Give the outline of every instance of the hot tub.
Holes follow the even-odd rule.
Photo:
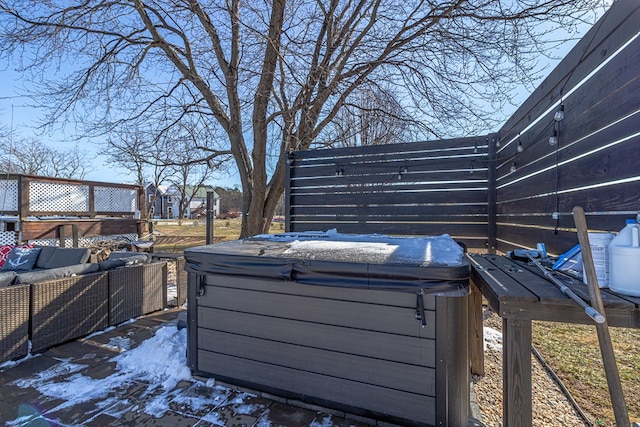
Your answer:
[[[344,235],[332,231],[262,236],[184,250],[188,274],[188,363],[194,374],[214,377],[222,381],[380,420],[410,425],[467,426],[469,413],[469,379],[467,297],[469,269],[460,247],[448,236],[395,238],[378,235]]]

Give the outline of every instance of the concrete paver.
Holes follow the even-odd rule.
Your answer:
[[[218,383],[214,385],[201,378],[180,382],[168,392],[144,381],[133,380],[107,391],[102,397],[72,404],[64,399],[43,394],[37,389],[38,379],[50,381],[63,387],[67,379],[80,374],[90,380],[102,380],[116,373],[117,365],[111,359],[123,349],[135,348],[146,339],[151,338],[159,327],[176,322],[183,309],[172,309],[150,315],[91,336],[55,347],[12,366],[0,368],[0,425],[23,426],[136,426],[140,425],[159,426],[213,426],[242,427],[265,426],[300,427],[315,424],[326,425],[329,419],[332,425],[362,427],[369,424],[340,416],[336,411],[324,410],[319,407],[291,404],[285,399]],[[164,409],[152,416],[144,412],[145,408],[155,398]]]

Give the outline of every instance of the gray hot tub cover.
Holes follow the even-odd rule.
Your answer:
[[[280,280],[300,284],[367,289],[373,289],[434,294],[444,296],[463,296],[468,294],[469,268],[462,249],[450,236],[394,237],[379,235],[348,235],[331,230],[327,232],[287,233],[272,235],[259,235],[251,238],[185,249],[186,270],[198,274],[218,274]]]

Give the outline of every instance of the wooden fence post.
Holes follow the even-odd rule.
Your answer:
[[[213,223],[214,219],[213,210],[215,202],[214,198],[215,192],[207,192],[206,197],[206,244],[208,245],[213,243]]]

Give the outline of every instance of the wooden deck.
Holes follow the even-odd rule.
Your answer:
[[[471,283],[485,295],[490,307],[503,318],[503,364],[504,368],[503,387],[504,408],[503,419],[504,424],[510,426],[532,426],[531,354],[532,320],[585,324],[594,323],[577,304],[561,292],[559,288],[543,277],[536,267],[501,256],[491,255],[470,254],[468,258],[471,266]],[[623,296],[602,288],[602,299],[605,306],[605,315],[610,326],[619,327],[640,328],[640,298]],[[471,354],[482,353],[482,324],[481,305],[476,302],[470,314],[473,329],[478,339],[472,345]],[[584,300],[590,302],[587,286],[572,278],[558,274],[558,278]],[[472,362],[476,364],[475,370],[482,370],[481,361],[476,356],[472,356]]]

